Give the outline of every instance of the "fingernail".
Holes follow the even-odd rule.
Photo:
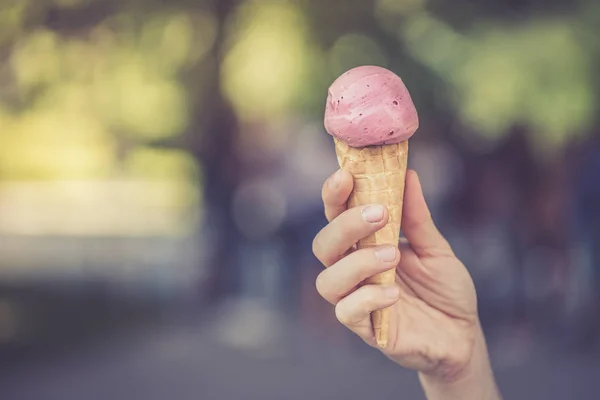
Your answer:
[[[373,205],[367,207],[362,210],[362,214],[365,221],[369,223],[373,223],[380,222],[383,218],[384,211],[382,206],[380,205]]]
[[[340,186],[341,180],[341,172],[342,171],[338,170],[330,177],[328,184],[329,188],[334,189],[338,188]]]
[[[391,299],[396,299],[399,295],[399,290],[398,286],[385,286],[387,287],[383,287],[383,292],[386,298]]]
[[[390,247],[379,248],[381,249],[376,250],[375,255],[379,260],[386,262],[390,262],[395,261],[396,257],[396,250],[394,247],[388,246]]]

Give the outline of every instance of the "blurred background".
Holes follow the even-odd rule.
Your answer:
[[[591,398],[600,388],[600,79],[600,3],[593,0],[562,1],[318,0],[0,0],[0,397],[6,400],[69,399],[285,399],[328,398],[360,399],[366,397],[422,399],[415,374],[396,367],[341,328],[334,319],[332,308],[318,297],[313,283],[321,268],[311,253],[312,238],[325,223],[319,194],[322,183],[337,167],[332,142],[321,124],[327,87],[343,71],[365,63],[391,68],[403,77],[420,112],[421,129],[411,142],[410,166],[419,172],[436,221],[474,277],[478,289],[481,315],[500,385],[507,399]]]

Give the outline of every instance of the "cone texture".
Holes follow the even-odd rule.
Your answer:
[[[357,245],[358,249],[383,245],[398,245],[400,232],[408,152],[408,141],[395,144],[354,148],[335,138],[337,158],[341,168],[350,172],[354,179],[354,189],[350,196],[348,204],[348,208],[376,203],[386,206],[389,211],[389,220],[385,227],[360,241]],[[382,348],[387,346],[390,315],[390,308],[373,312],[372,319],[377,343]],[[396,271],[393,269],[368,279],[366,283],[377,284],[395,284]]]

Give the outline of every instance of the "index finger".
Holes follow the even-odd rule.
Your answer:
[[[353,177],[349,172],[342,169],[339,169],[327,179],[322,188],[322,197],[325,209],[325,215],[328,221],[330,222],[342,213],[347,210],[347,204],[348,198],[353,189]]]

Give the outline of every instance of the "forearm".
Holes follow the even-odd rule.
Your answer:
[[[460,376],[450,380],[423,374],[418,375],[428,400],[502,400],[502,397],[497,387],[490,363],[484,336],[481,331],[477,338],[471,363]]]

